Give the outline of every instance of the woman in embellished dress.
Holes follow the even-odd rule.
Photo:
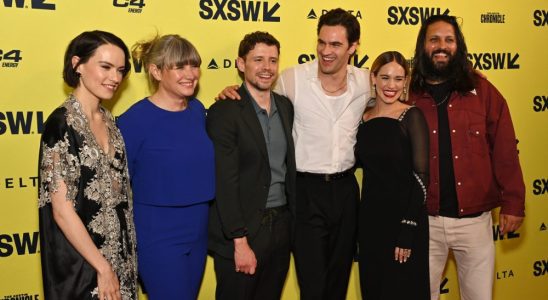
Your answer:
[[[374,62],[371,71],[371,79],[375,90],[376,100],[374,106],[367,109],[363,116],[363,121],[358,130],[356,152],[358,161],[363,167],[362,199],[360,204],[358,237],[359,247],[359,263],[362,297],[367,300],[380,299],[388,300],[397,299],[429,299],[428,253],[428,221],[425,207],[426,187],[428,180],[428,130],[426,122],[420,110],[402,102],[409,72],[406,60],[400,53],[393,51],[382,53]]]
[[[84,32],[71,41],[65,53],[63,77],[67,85],[74,89],[65,102],[50,115],[46,122],[40,145],[39,170],[39,219],[43,283],[45,299],[56,300],[92,299],[107,300],[137,300],[136,244],[133,221],[133,214],[124,143],[111,115],[100,103],[112,98],[130,68],[128,49],[121,39],[110,33],[101,31]]]

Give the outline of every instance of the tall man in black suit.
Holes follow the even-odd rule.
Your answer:
[[[296,172],[294,146],[292,137],[293,107],[288,99],[271,91],[278,74],[279,42],[271,35],[265,32],[255,32],[245,36],[239,47],[237,65],[245,80],[239,89],[241,101],[221,100],[210,107],[207,120],[207,130],[214,144],[216,159],[216,199],[210,212],[209,235],[209,248],[213,253],[217,284],[216,299],[279,299],[281,294],[289,266],[292,222],[295,210],[295,180]]]

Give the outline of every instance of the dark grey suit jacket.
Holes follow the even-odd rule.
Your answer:
[[[243,86],[237,91],[241,96],[241,100],[219,100],[209,108],[207,119],[207,131],[214,144],[216,167],[216,198],[211,207],[209,219],[209,250],[228,258],[234,258],[234,251],[233,238],[247,236],[249,242],[253,245],[253,240],[260,226],[263,211],[266,205],[271,179],[271,173],[265,139],[250,96]],[[293,107],[290,101],[285,97],[273,93],[275,101],[282,123],[287,142],[286,166],[287,170],[285,182],[287,201],[293,216],[295,215],[295,182],[296,172],[294,144],[292,139]]]

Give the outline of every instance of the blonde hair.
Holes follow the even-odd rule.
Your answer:
[[[137,42],[132,48],[131,52],[134,59],[140,59],[145,67],[145,71],[148,76],[148,81],[151,88],[156,92],[159,83],[149,71],[149,66],[152,64],[161,70],[170,69],[174,67],[181,67],[186,65],[190,65],[199,67],[201,64],[201,58],[196,48],[187,39],[175,34],[170,35],[156,36],[150,40]]]

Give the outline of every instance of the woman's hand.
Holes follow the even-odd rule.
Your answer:
[[[411,255],[411,249],[405,249],[397,247],[395,249],[395,260],[401,262],[399,263],[403,263],[407,261],[407,260]]]
[[[97,271],[97,280],[98,286],[99,300],[120,300],[122,299],[120,291],[120,287],[118,279],[115,273],[112,269],[108,262],[104,270]]]

